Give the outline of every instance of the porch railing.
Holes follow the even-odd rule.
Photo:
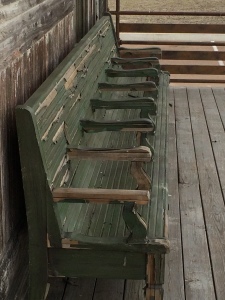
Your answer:
[[[155,11],[137,11],[121,10],[121,0],[116,0],[116,9],[109,12],[115,16],[116,34],[120,44],[129,44],[133,47],[140,45],[159,45],[163,51],[162,67],[170,71],[172,82],[205,83],[217,84],[225,83],[225,24],[220,23],[218,24],[184,24],[180,23],[174,24],[133,23],[126,21],[121,23],[121,16],[176,16],[205,17],[225,17],[225,12],[205,12],[175,11],[171,12]]]

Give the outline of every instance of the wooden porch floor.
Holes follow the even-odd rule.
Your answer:
[[[169,180],[170,205],[169,218],[169,238],[171,242],[171,251],[167,258],[166,266],[165,293],[164,300],[215,300],[225,300],[225,294],[225,194],[225,90],[221,88],[210,88],[176,87],[170,89],[169,112],[169,170],[168,174]],[[142,289],[145,283],[119,280],[74,280],[68,284],[60,279],[53,279],[46,300],[70,300],[74,299],[91,300],[144,300]]]

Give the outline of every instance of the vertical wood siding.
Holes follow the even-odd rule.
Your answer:
[[[24,251],[19,242],[21,229],[26,222],[25,207],[24,203],[15,122],[15,106],[25,102],[70,51],[74,45],[96,22],[97,17],[101,17],[104,12],[103,0],[16,0],[0,0],[0,283],[0,299],[4,299],[15,274],[19,266],[20,251]]]

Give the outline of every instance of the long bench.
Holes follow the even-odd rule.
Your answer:
[[[166,179],[167,127],[167,91],[170,75],[161,71],[158,59],[152,55],[159,53],[159,49],[148,49],[148,58],[120,59],[112,22],[110,16],[104,16],[76,46],[25,104],[17,107],[16,114],[21,163],[29,233],[29,299],[43,300],[49,276],[70,277],[90,277],[146,280],[145,295],[148,300],[163,298],[163,288],[165,255],[169,250],[167,227],[167,183]]]

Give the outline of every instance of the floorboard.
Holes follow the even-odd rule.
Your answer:
[[[178,160],[178,164],[180,204],[180,209],[182,229],[181,228],[183,244],[184,268],[184,274],[186,298],[189,299],[204,299],[211,300],[215,299],[215,292],[214,288],[209,255],[207,239],[205,232],[205,226],[200,193],[194,146],[193,142],[191,122],[191,118],[189,114],[189,108],[187,100],[187,91],[185,88],[175,89],[175,100],[177,138]]]
[[[222,122],[224,128],[225,126],[225,104],[224,106],[225,102],[225,92],[224,88],[220,88],[222,89],[212,89],[212,92],[214,96],[219,112]]]
[[[204,213],[209,244],[216,291],[218,299],[225,299],[225,291],[224,287],[225,277],[225,234],[225,211],[224,202],[215,162],[207,126],[201,101],[200,92],[196,89],[188,89],[188,99],[190,107],[191,119],[193,131],[193,136],[197,161],[197,165]]]
[[[140,280],[136,281],[132,280],[127,280],[125,284],[125,287],[124,300],[145,300],[144,293],[145,281]]]
[[[201,89],[200,94],[202,102],[209,134],[216,165],[217,171],[219,176],[219,180],[221,185],[221,189],[224,197],[225,187],[225,137],[224,126],[222,122],[221,118],[213,93],[212,89]],[[223,102],[225,99],[223,97]]]
[[[102,279],[98,279],[97,282],[95,292],[93,299],[94,300],[106,300],[104,299],[111,300],[123,300],[124,286],[124,280],[116,280]]]
[[[77,299],[84,300],[89,300],[93,298],[95,290],[96,280],[94,279],[69,279],[66,287],[65,294],[63,298],[65,300]]]
[[[67,285],[65,279],[61,278],[49,278],[49,282],[50,286],[49,291],[47,296],[47,300],[62,300],[64,295],[64,291],[65,291]]]
[[[225,206],[224,202],[225,180],[225,92],[224,88],[188,87],[174,87],[170,89],[169,100],[169,176],[168,181],[170,205],[169,216],[169,238],[171,242],[171,252],[166,258],[166,276],[164,288],[164,300],[225,300],[224,284],[225,280]],[[74,280],[66,284],[61,278],[56,283],[51,284],[50,290],[47,300],[70,300],[74,299],[89,300],[144,300],[143,289],[145,285],[143,281],[121,280],[86,279]]]
[[[169,198],[169,239],[171,244],[171,248],[170,253],[166,258],[166,263],[165,278],[167,278],[164,287],[164,295],[165,300],[171,300],[178,299],[183,300],[185,299],[184,290],[183,269],[182,244],[181,238],[180,215],[180,203],[178,185],[178,172],[177,157],[176,138],[175,109],[175,94],[172,88],[169,94],[169,113],[168,138],[169,148],[168,155],[169,159],[168,162],[169,174],[168,178]]]

